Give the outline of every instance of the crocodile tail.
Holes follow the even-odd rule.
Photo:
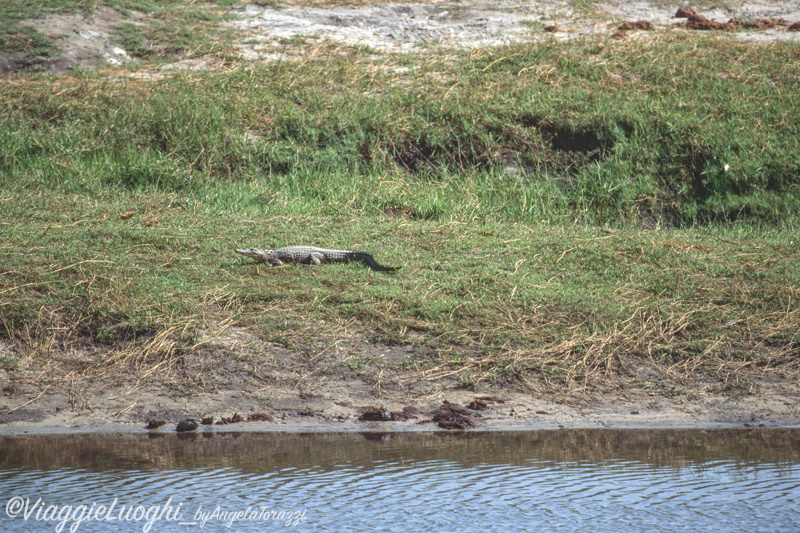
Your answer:
[[[347,257],[349,258],[356,259],[363,262],[373,270],[378,271],[397,271],[401,267],[389,267],[381,265],[375,260],[371,254],[363,252],[354,252]]]

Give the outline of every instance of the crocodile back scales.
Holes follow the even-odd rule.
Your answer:
[[[327,262],[362,261],[372,269],[378,271],[393,271],[398,269],[395,267],[387,267],[379,264],[370,253],[352,250],[329,249],[306,246],[290,246],[275,250],[275,256],[282,261],[287,262],[311,262],[311,254],[321,254]]]
[[[273,250],[262,250],[253,248],[236,250],[237,252],[252,258],[259,262],[266,262],[273,266],[293,262],[308,264],[318,264],[325,262],[361,261],[375,271],[395,271],[400,267],[388,267],[378,264],[370,253],[352,250],[328,249],[309,246],[290,246]]]

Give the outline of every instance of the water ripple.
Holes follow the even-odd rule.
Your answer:
[[[296,527],[301,531],[484,531],[525,531],[542,530],[610,532],[693,531],[800,532],[800,462],[771,462],[719,460],[663,466],[627,459],[592,461],[528,461],[523,464],[473,463],[444,459],[381,459],[369,462],[353,460],[327,466],[277,467],[271,469],[249,470],[231,466],[154,470],[91,470],[80,468],[29,469],[21,466],[0,472],[0,494],[7,497],[28,495],[54,505],[62,505],[119,500],[121,505],[151,505],[173,497],[191,517],[199,509],[243,509],[306,510],[305,520]],[[29,522],[0,515],[0,531],[36,531]],[[82,523],[80,531],[117,531],[106,523]],[[232,531],[257,531],[266,529],[263,523],[240,523]],[[157,531],[187,531],[186,526],[163,524]]]

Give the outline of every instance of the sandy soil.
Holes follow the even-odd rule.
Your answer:
[[[523,429],[613,427],[663,427],[800,426],[800,386],[775,374],[747,371],[737,372],[736,388],[719,380],[691,381],[636,359],[628,362],[622,372],[604,385],[582,389],[547,386],[537,381],[492,385],[480,383],[472,390],[458,389],[458,375],[450,370],[434,370],[426,374],[401,369],[413,356],[413,348],[375,344],[347,334],[318,339],[319,351],[290,350],[233,327],[222,327],[206,336],[203,348],[173,359],[160,368],[141,371],[122,365],[86,373],[86,363],[104,354],[77,350],[54,358],[44,367],[33,358],[25,358],[13,372],[0,370],[0,383],[7,383],[0,398],[0,434],[64,431],[143,431],[148,421],[164,421],[159,431],[175,431],[178,421],[213,417],[213,428],[228,430],[431,430],[440,428]],[[0,344],[0,356],[10,354],[11,346]],[[219,424],[238,415],[242,422]],[[445,420],[436,417],[445,406]]]
[[[525,2],[494,0],[486,1],[391,3],[367,3],[361,6],[345,5],[331,6],[329,2],[297,2],[278,9],[248,5],[237,12],[238,20],[232,24],[248,34],[247,43],[257,39],[261,44],[239,44],[240,54],[249,59],[286,56],[285,42],[298,36],[318,38],[353,45],[365,46],[381,51],[412,51],[435,45],[465,48],[499,45],[517,41],[555,37],[563,39],[585,36],[611,36],[617,34],[619,25],[624,22],[644,20],[653,24],[655,30],[676,28],[675,24],[685,24],[686,19],[674,17],[679,3],[626,0],[599,4],[589,11],[572,9],[568,1],[544,0]],[[724,22],[732,19],[782,18],[789,22],[800,21],[800,4],[792,1],[752,2],[733,1],[712,9],[697,9],[707,18]],[[740,31],[731,34],[734,38],[759,41],[770,40],[787,40],[800,41],[800,34],[780,26],[768,30]]]
[[[618,31],[621,22],[646,21],[653,24],[653,31],[699,31],[685,28],[686,19],[674,17],[680,2],[640,0],[611,0],[580,11],[565,0],[538,0],[534,2],[518,2],[507,0],[487,0],[396,2],[332,0],[287,0],[276,7],[248,4],[234,10],[234,20],[227,25],[239,31],[239,40],[232,45],[241,58],[252,61],[284,59],[304,54],[310,44],[329,41],[387,52],[417,51],[436,46],[471,48],[496,45],[522,40],[566,39],[584,36],[635,38],[641,31]],[[76,67],[85,68],[126,63],[132,59],[111,37],[114,28],[126,23],[148,24],[148,16],[132,11],[126,16],[110,8],[101,7],[90,17],[81,14],[49,16],[43,19],[22,21],[21,25],[34,27],[57,46],[62,55],[53,58],[31,57],[21,53],[0,52],[0,71],[37,70],[60,72]],[[782,19],[789,24],[800,21],[800,4],[795,0],[749,1],[729,0],[711,8],[697,7],[697,13],[715,21],[773,19]],[[782,40],[800,42],[800,31],[790,31],[787,24],[769,28],[714,32],[738,39],[756,41]],[[193,57],[162,65],[160,69],[188,68],[201,69],[213,68],[213,58]]]
[[[85,370],[107,353],[83,348],[59,354],[43,366],[35,356],[24,356],[13,370],[0,369],[0,434],[83,430],[142,431],[149,420],[166,422],[159,431],[174,431],[179,420],[212,417],[216,428],[258,430],[411,430],[466,426],[487,429],[534,429],[564,427],[705,427],[751,425],[800,426],[800,385],[777,374],[741,370],[735,382],[681,380],[679,374],[632,360],[622,373],[604,385],[584,389],[549,387],[537,382],[490,385],[481,382],[472,390],[457,389],[459,375],[448,370],[426,373],[399,369],[412,358],[412,348],[372,344],[339,331],[336,338],[319,338],[320,351],[292,350],[268,343],[246,331],[220,326],[203,338],[202,348],[149,370],[123,366]],[[610,2],[588,13],[572,10],[566,1],[545,0],[521,4],[498,0],[491,2],[364,3],[359,7],[337,2],[290,2],[279,9],[247,4],[230,24],[242,31],[236,50],[247,60],[268,60],[299,53],[296,39],[329,40],[391,52],[423,49],[428,46],[470,47],[496,45],[518,39],[567,38],[586,34],[611,37],[623,21],[649,20],[657,31],[697,31],[674,27],[677,4],[637,0]],[[127,22],[146,23],[146,16],[134,14],[127,18],[112,9],[100,8],[91,19],[78,14],[22,22],[34,26],[57,45],[63,56],[49,59],[27,57],[22,54],[0,53],[0,71],[25,69],[61,71],[71,68],[124,63],[130,57],[110,39],[113,27]],[[797,1],[745,2],[730,0],[722,7],[697,11],[714,20],[773,18],[800,22],[800,5]],[[732,38],[758,40],[778,39],[800,41],[800,32],[789,32],[784,25],[773,28],[725,33]],[[211,61],[195,58],[160,67],[209,68]],[[0,358],[18,359],[14,346],[0,342]],[[244,421],[223,425],[215,423],[238,414]],[[434,420],[444,404],[451,420]],[[361,421],[365,413],[374,418],[389,418],[385,421]],[[543,27],[553,25],[557,31],[544,33]],[[626,39],[644,32],[624,32]]]
[[[131,59],[126,52],[111,40],[112,29],[126,23],[135,23],[143,17],[134,12],[128,18],[112,8],[101,7],[96,10],[91,18],[84,15],[55,15],[40,19],[24,20],[19,25],[35,28],[60,51],[60,55],[50,58],[32,57],[21,52],[7,53],[0,51],[0,72],[11,70],[37,70],[61,72],[77,67],[87,68],[92,66],[115,65],[127,62]]]

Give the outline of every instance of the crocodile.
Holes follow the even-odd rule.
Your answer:
[[[370,253],[350,250],[327,249],[308,246],[289,246],[274,250],[263,250],[256,248],[234,249],[238,253],[254,259],[258,263],[267,263],[271,266],[279,266],[285,263],[295,262],[314,266],[318,266],[325,262],[336,262],[361,261],[374,271],[396,271],[401,267],[389,267],[378,264]]]

